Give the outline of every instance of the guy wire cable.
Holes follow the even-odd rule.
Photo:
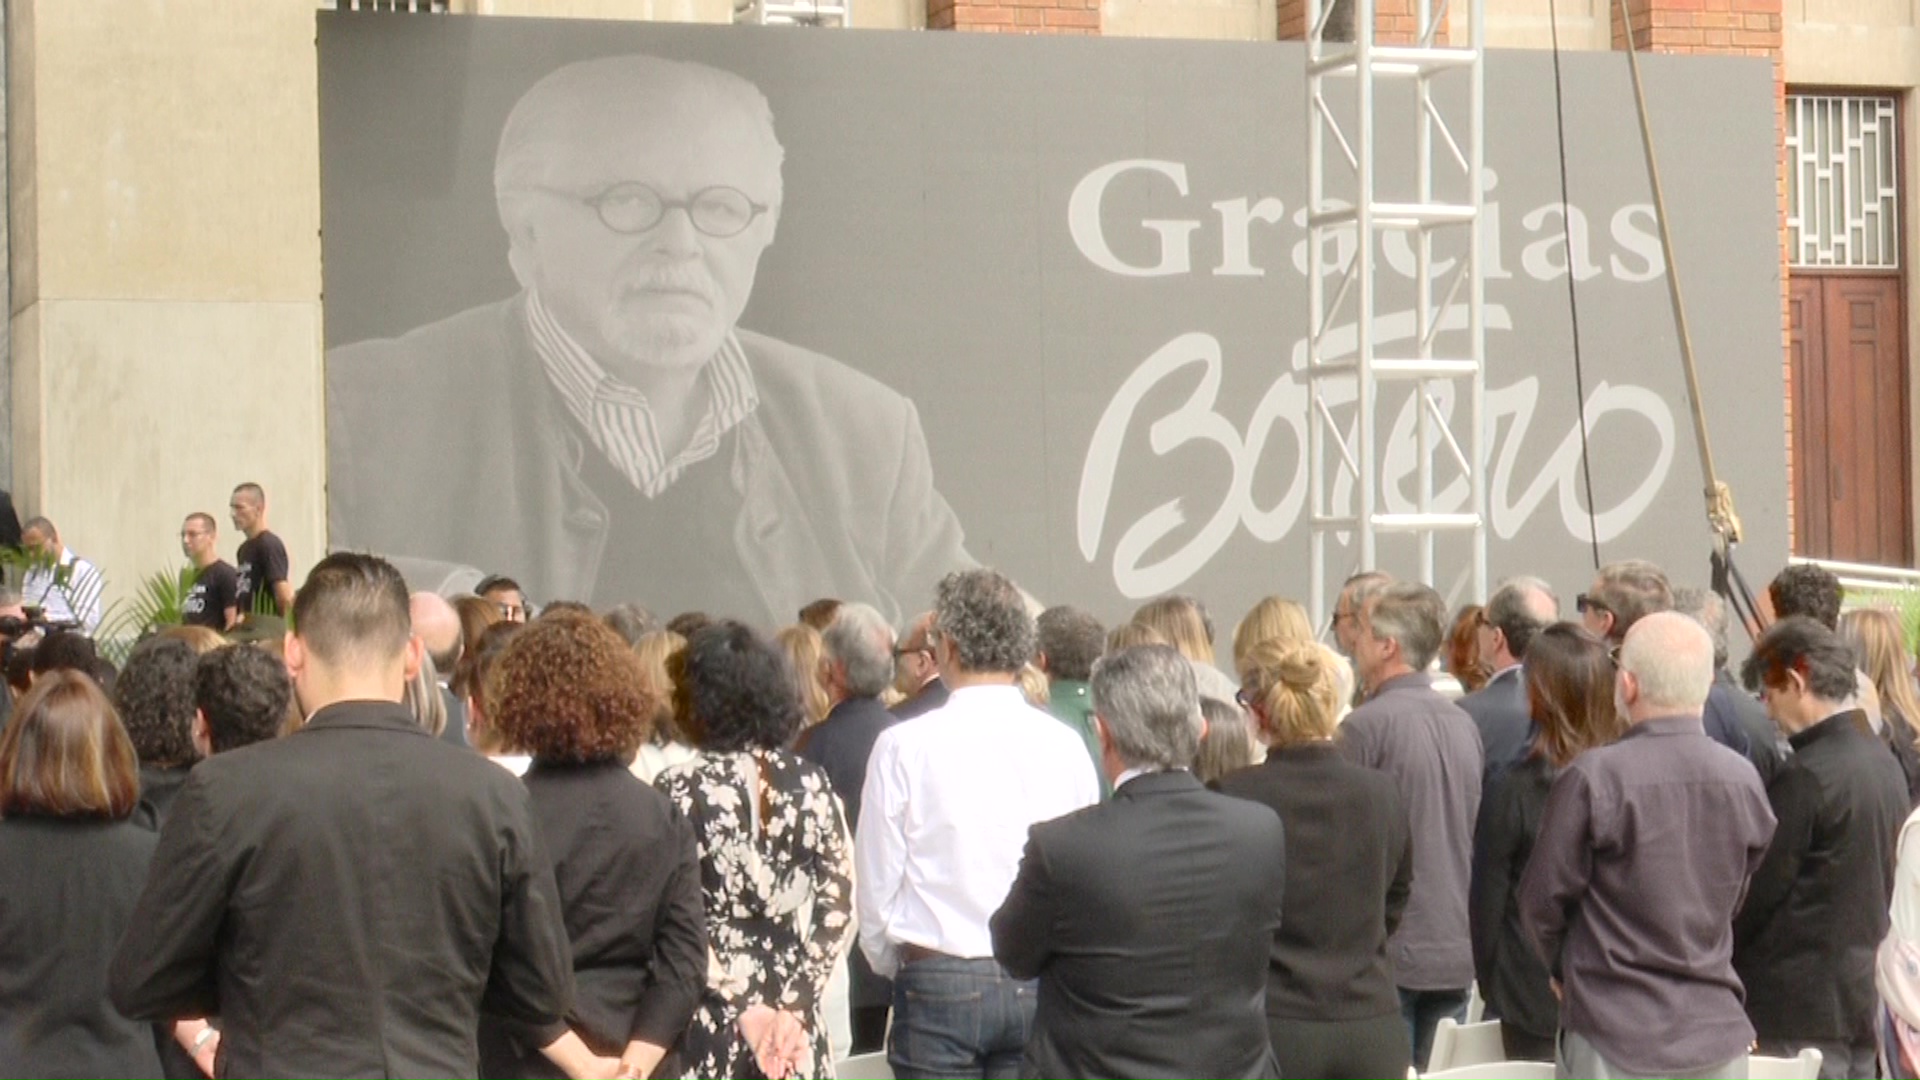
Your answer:
[[[1570,229],[1571,208],[1568,179],[1568,162],[1562,79],[1561,53],[1557,16],[1557,0],[1547,0],[1550,19],[1554,95],[1563,234],[1566,249],[1567,271],[1566,275],[1572,339],[1572,355],[1576,396],[1576,418],[1580,441],[1580,460],[1585,489],[1592,560],[1596,571],[1601,565],[1587,423],[1585,414],[1586,394],[1580,340],[1575,260]],[[1631,45],[1631,26],[1627,30]]]

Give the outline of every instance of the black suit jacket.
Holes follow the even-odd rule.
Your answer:
[[[550,1025],[565,1016],[573,992],[566,935],[550,865],[536,833],[525,788],[499,765],[428,736],[399,703],[340,703],[317,712],[296,734],[211,757],[195,766],[161,833],[149,880],[111,972],[112,1000],[125,1016],[156,1021],[211,1014],[221,1017],[220,1072],[240,1076],[473,1076],[477,1069],[477,1031],[481,1009],[529,1025]]]
[[[1711,736],[1717,730],[1740,730],[1747,738],[1746,754],[1757,770],[1763,784],[1770,784],[1783,762],[1779,729],[1768,714],[1764,705],[1738,685],[1724,668],[1717,672],[1703,709],[1703,725]]]
[[[553,391],[527,328],[524,295],[465,311],[402,336],[332,349],[326,357],[329,532],[334,545],[485,569],[510,568],[533,596],[591,600],[603,557],[633,557],[610,532],[610,512],[581,476],[584,454],[595,453]],[[733,613],[776,626],[815,596],[828,595],[871,602],[891,619],[924,605],[942,574],[972,565],[954,512],[935,488],[926,440],[913,404],[890,388],[836,360],[741,329],[736,334],[753,372],[760,404],[741,424],[726,478],[740,497],[740,513],[729,531],[763,610]]]
[[[950,691],[938,675],[922,687],[916,694],[894,705],[890,711],[896,719],[904,720],[918,716],[945,705],[950,695]]]
[[[1399,925],[1409,897],[1413,871],[1412,842],[1407,812],[1388,775],[1347,762],[1334,743],[1314,743],[1272,750],[1264,764],[1230,774],[1219,781],[1222,792],[1263,804],[1278,813],[1286,828],[1287,894],[1282,926],[1272,941],[1267,1006],[1268,1015],[1281,1019],[1342,1021],[1367,1019],[1399,1011],[1399,1002],[1387,953],[1389,937]]]
[[[116,943],[131,928],[135,937],[146,929],[131,917],[155,847],[154,832],[131,823],[18,816],[0,821],[0,1076],[153,1077],[161,1068],[150,1026],[118,1016],[106,997],[106,971]]]
[[[1745,987],[1747,1011],[1760,1039],[1868,1039],[1875,1033],[1875,954],[1888,930],[1897,838],[1908,812],[1905,778],[1888,747],[1867,728],[1864,712],[1849,709],[1790,737],[1793,750],[1766,791],[1778,824],[1734,922],[1734,967]]]
[[[1284,829],[1271,809],[1208,791],[1187,771],[1141,775],[1120,786],[1108,802],[1032,827],[1017,879],[991,924],[995,956],[1014,978],[1039,978],[1038,1009],[1022,1066],[1028,1077],[1277,1077],[1265,1016],[1266,957],[1281,918],[1285,864]]]
[[[851,698],[838,703],[822,722],[804,731],[795,749],[799,756],[822,767],[843,805],[850,836],[857,828],[867,764],[880,733],[899,720],[874,698]],[[890,981],[874,973],[862,949],[852,949],[849,960],[849,1005],[857,1008],[889,1005],[891,998]]]
[[[707,936],[698,848],[691,825],[671,801],[616,762],[576,766],[535,761],[524,776],[543,846],[551,856],[571,948],[576,994],[567,1021],[531,1029],[488,1017],[482,1020],[481,1076],[561,1076],[538,1050],[572,1027],[599,1053],[617,1057],[632,1038],[672,1048],[685,1030],[706,982]]]
[[[1525,758],[1535,732],[1522,668],[1516,666],[1499,673],[1480,690],[1461,698],[1455,703],[1473,719],[1481,738],[1484,766],[1482,787],[1483,799],[1496,778]]]

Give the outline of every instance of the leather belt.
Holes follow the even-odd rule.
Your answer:
[[[914,943],[901,943],[898,948],[901,966],[934,959],[957,959],[949,955]]]

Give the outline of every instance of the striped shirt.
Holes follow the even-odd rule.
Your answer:
[[[105,577],[96,566],[63,546],[58,562],[52,566],[39,566],[28,571],[23,580],[23,602],[28,606],[40,606],[46,619],[52,622],[77,624],[83,632],[90,635],[97,630],[102,618],[102,595]]]
[[[529,293],[528,320],[532,340],[546,372],[566,408],[612,465],[649,499],[659,496],[689,467],[715,455],[724,436],[757,408],[759,401],[750,366],[738,339],[729,331],[712,360],[703,369],[709,391],[709,406],[685,448],[668,460],[660,444],[657,423],[645,395],[613,378],[556,322],[535,293]]]

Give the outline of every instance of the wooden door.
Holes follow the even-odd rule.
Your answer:
[[[1907,384],[1901,274],[1794,273],[1790,280],[1790,358],[1793,368],[1793,446],[1797,550],[1804,556],[1895,566],[1909,566],[1912,557]]]

